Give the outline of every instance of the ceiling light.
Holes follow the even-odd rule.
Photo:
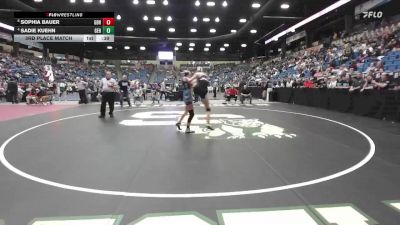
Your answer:
[[[209,51],[209,48],[204,48],[204,51],[207,52]]]
[[[151,5],[155,5],[155,0],[147,0],[146,3],[146,4]]]
[[[125,50],[129,50],[130,48],[130,46],[125,46],[124,48]]]
[[[170,16],[168,16],[167,19],[167,21],[172,21],[172,17]]]
[[[261,4],[259,3],[253,3],[252,6],[252,8],[260,8],[261,6]]]
[[[238,31],[236,30],[231,30],[231,33],[236,33]]]
[[[238,21],[241,23],[246,23],[247,21],[247,19],[243,18],[242,18]]]
[[[105,0],[100,0],[100,2],[99,0],[100,4],[104,4],[105,2]]]
[[[223,7],[227,7],[228,5],[227,1],[223,1],[222,5]]]
[[[197,16],[196,18],[195,16],[193,19],[194,22],[197,22],[198,20]]]
[[[203,22],[210,22],[210,18],[206,17],[204,19],[203,17]]]
[[[225,42],[224,47],[229,47],[230,46],[227,42],[226,44]]]
[[[246,48],[247,46],[247,44],[241,44],[242,49],[243,48]]]
[[[127,31],[133,31],[135,29],[132,27],[127,27],[127,29],[126,27]]]
[[[257,33],[257,30],[253,29],[249,31],[251,32],[250,33],[254,34]]]
[[[176,43],[176,46],[180,46],[179,47],[183,45],[181,44],[183,43],[180,42]]]
[[[220,21],[219,17],[216,17],[215,20],[216,23],[219,23]]]
[[[136,5],[140,4],[139,3],[139,0],[133,0],[133,4]]]
[[[175,47],[174,50],[177,51],[180,49],[177,47]]]
[[[198,0],[195,2],[195,6],[199,7],[200,5],[200,1]]]
[[[107,50],[108,49],[110,50],[114,48],[111,46],[107,46]]]
[[[142,51],[146,50],[146,47],[144,46],[140,46],[140,50]]]
[[[119,20],[123,19],[122,18],[121,15],[117,15],[116,19]],[[71,0],[71,1],[72,1],[73,0]],[[74,0],[74,1],[75,1],[76,0]]]
[[[70,0],[70,3],[75,3],[77,1],[75,0]]]
[[[189,46],[191,47],[195,47],[195,43],[190,43]]]
[[[193,48],[189,48],[189,51],[193,51],[195,49]]]
[[[144,21],[147,21],[148,20],[148,16],[145,15],[143,18]]]
[[[169,28],[169,32],[173,33],[174,31],[175,33],[175,28]]]
[[[84,3],[91,3],[94,1],[92,0],[84,0]],[[43,0],[35,0],[35,2],[40,2]]]
[[[211,47],[211,43],[206,43],[205,47],[206,46],[207,47]]]
[[[164,0],[163,3],[163,5],[167,6],[169,4],[168,0]]]
[[[277,34],[264,42],[266,44],[267,44],[275,40],[277,40],[281,37],[289,33],[290,30],[293,29],[295,30],[303,26],[328,13],[352,1],[350,0],[340,0],[335,3],[331,5],[312,15],[296,24],[289,28]]]
[[[163,19],[159,16],[155,16],[154,19],[156,21],[161,21]]]
[[[286,3],[282,3],[284,4],[281,4],[280,8],[281,6],[281,9],[287,9],[291,6],[290,5]]]
[[[215,5],[215,2],[211,1],[209,1],[208,3],[207,1],[207,6],[212,7],[216,6]]]
[[[221,47],[220,50],[221,52],[225,51],[225,48]]]
[[[3,23],[1,21],[0,23],[0,27],[11,31],[14,31],[14,27]]]
[[[149,29],[150,32],[155,32],[157,30],[155,28],[151,27]]]
[[[216,29],[210,29],[210,33],[216,33]]]
[[[197,32],[197,29],[193,28],[189,30],[191,31],[190,32],[194,33]]]

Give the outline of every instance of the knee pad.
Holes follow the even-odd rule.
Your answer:
[[[188,121],[191,122],[194,116],[194,111],[193,110],[189,110],[189,116]]]
[[[209,112],[212,110],[209,108],[207,108],[206,111]]]

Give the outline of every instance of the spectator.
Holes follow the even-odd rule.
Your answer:
[[[374,83],[377,89],[380,90],[385,90],[389,88],[390,83],[388,75],[386,73],[382,73],[382,74],[379,81],[375,81]]]
[[[370,75],[369,74],[366,78],[366,79],[362,88],[360,91],[361,92],[363,92],[365,90],[371,90],[375,87],[373,86],[375,81],[374,81],[372,76]]]
[[[245,103],[243,102],[247,99],[249,99],[251,105],[252,103],[252,97],[251,90],[246,86],[248,85],[244,85],[242,91],[241,90],[240,100],[243,105]]]
[[[0,102],[3,102],[3,98],[6,99],[6,92],[7,86],[5,82],[4,81],[0,81]]]
[[[160,97],[161,95],[159,90],[157,89],[153,89],[151,95],[152,93],[152,104],[154,104],[156,100],[157,101],[159,105],[160,101]]]
[[[34,88],[32,88],[28,95],[26,97],[26,104],[28,105],[33,104],[37,104],[38,102],[37,90]]]
[[[18,104],[18,84],[15,78],[13,76],[8,83],[7,86],[7,91],[11,99],[13,105],[14,104]]]
[[[160,98],[161,100],[163,95],[165,100],[165,102],[167,98],[166,95],[166,86],[165,81],[162,81],[160,84]]]
[[[126,75],[124,75],[122,79],[122,80],[119,81],[118,86],[119,84],[120,96],[120,104],[121,108],[123,107],[123,103],[124,99],[128,102],[129,107],[131,107],[131,103],[129,95],[129,91],[130,83]]]
[[[144,96],[143,91],[143,90],[141,86],[137,87],[134,91],[133,96],[133,104],[136,104],[136,101],[140,101],[138,102],[143,103],[144,99],[143,94]]]
[[[313,83],[312,79],[308,79],[303,83],[305,84],[303,84],[305,88],[314,88],[315,86],[314,85],[314,81]]]
[[[237,100],[239,92],[237,89],[232,86],[233,87],[229,87],[231,88],[227,89],[225,93],[226,93],[226,98],[227,102],[231,102],[230,101],[232,98],[235,99],[235,104],[237,101]]]
[[[261,87],[262,93],[262,98],[263,100],[267,100],[267,93],[268,87],[268,83],[263,83]]]
[[[86,90],[88,86],[88,83],[80,78],[81,77],[77,77],[76,80],[76,85],[79,95],[80,99],[79,104],[88,104],[87,93],[86,95]]]
[[[361,90],[363,88],[364,84],[363,76],[361,72],[360,72],[355,75],[353,75],[352,79],[352,83],[349,89],[349,92],[353,92],[357,90]]]
[[[218,86],[218,82],[214,81],[212,86],[213,88],[213,98],[216,98],[217,96],[217,91],[219,84]]]

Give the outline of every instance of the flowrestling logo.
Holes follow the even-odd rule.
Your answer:
[[[236,139],[255,138],[259,139],[274,138],[291,138],[296,137],[296,134],[286,133],[284,128],[274,125],[268,124],[254,118],[248,119],[241,115],[233,114],[213,114],[211,118],[210,123],[215,129],[211,131],[205,128],[206,122],[206,115],[197,115],[192,119],[191,130],[195,131],[195,135],[203,135],[205,139]],[[133,120],[124,120],[120,122],[121,125],[128,126],[174,126],[178,118],[182,112],[180,111],[152,111],[148,112],[142,112],[132,115]],[[182,124],[184,128],[186,124]]]
[[[363,13],[363,19],[379,19],[383,17],[383,12],[381,11],[366,11],[364,12]]]

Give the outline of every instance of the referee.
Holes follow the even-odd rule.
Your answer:
[[[101,105],[100,114],[99,118],[105,118],[106,107],[106,103],[108,103],[109,107],[109,112],[110,118],[111,118],[115,117],[113,116],[115,97],[115,93],[118,85],[115,79],[112,78],[112,75],[110,71],[106,71],[106,74],[104,79],[103,77],[100,83],[100,89],[102,94]]]

